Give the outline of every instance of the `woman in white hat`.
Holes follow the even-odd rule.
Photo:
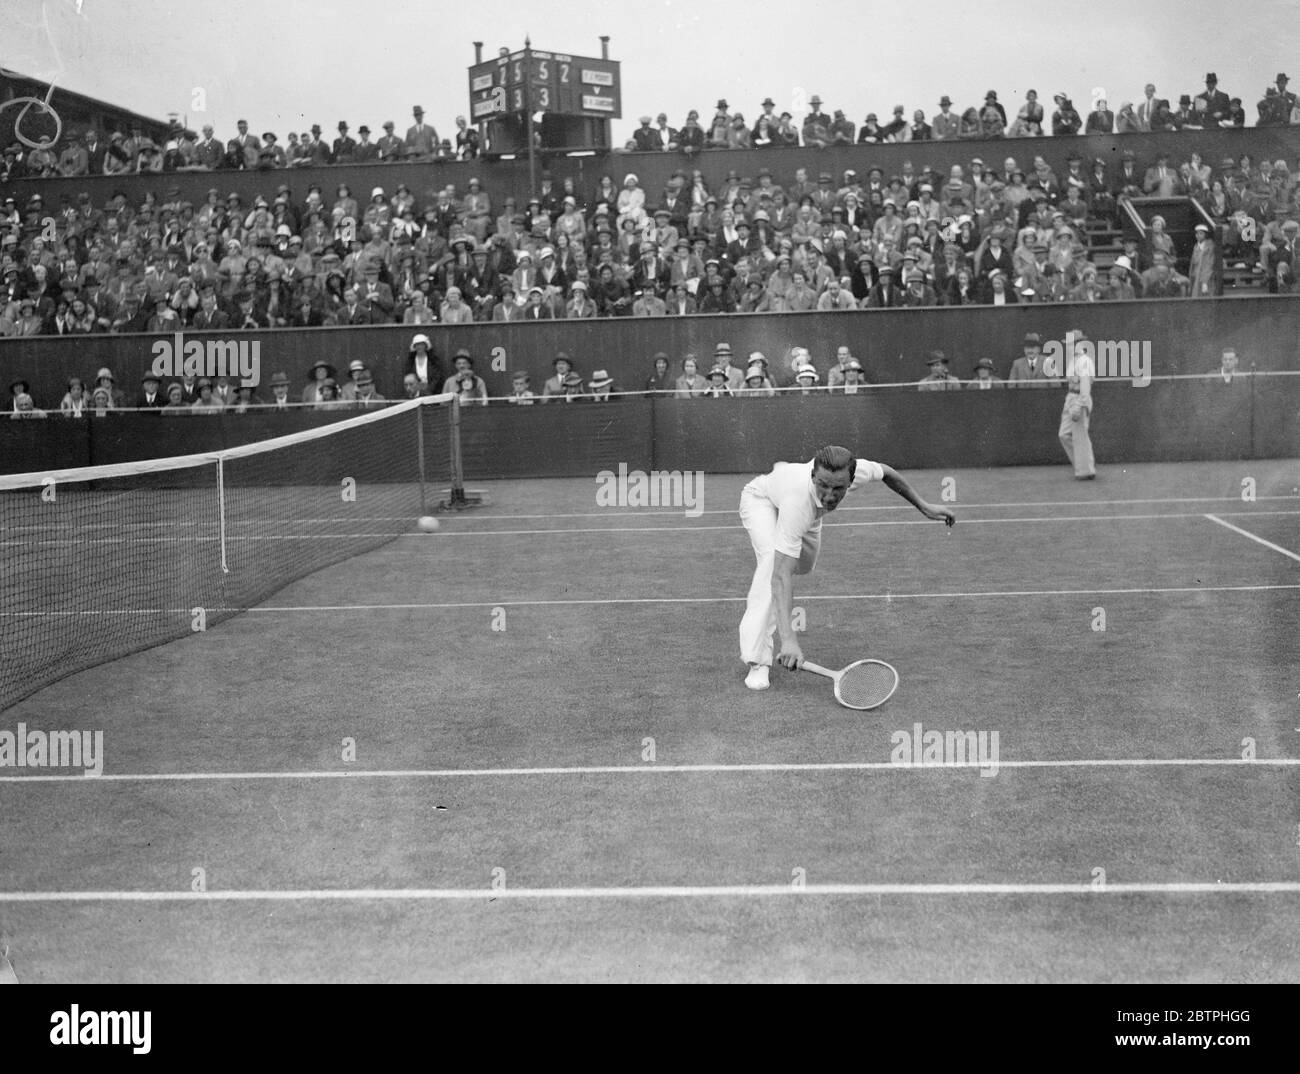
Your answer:
[[[414,375],[422,390],[432,392],[442,381],[442,373],[438,358],[433,352],[429,336],[423,333],[418,333],[413,336],[409,349],[405,372]]]
[[[775,396],[775,390],[768,380],[764,365],[759,363],[752,363],[745,371],[745,385],[734,393],[739,397],[764,398]]]
[[[618,225],[621,230],[624,221],[630,219],[639,228],[643,226],[646,218],[645,209],[645,192],[639,186],[638,177],[633,173],[628,173],[624,179],[624,185],[617,198],[616,209],[618,216]]]

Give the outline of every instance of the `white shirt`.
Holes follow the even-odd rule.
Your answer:
[[[1068,390],[1072,393],[1076,393],[1090,398],[1092,382],[1096,374],[1096,367],[1093,358],[1085,353],[1072,353],[1067,361],[1067,376],[1069,380]]]
[[[822,517],[826,512],[818,500],[812,478],[814,462],[810,460],[805,463],[777,463],[770,473],[757,477],[745,486],[745,491],[771,503],[778,511],[775,549],[795,559],[801,554],[803,537],[810,532],[820,532]],[[883,469],[879,463],[858,458],[854,478],[849,487],[849,492],[869,482],[883,480]]]

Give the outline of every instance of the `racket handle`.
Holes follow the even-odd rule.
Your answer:
[[[810,661],[804,660],[800,665],[801,669],[809,671],[832,679],[836,679],[836,673]]]

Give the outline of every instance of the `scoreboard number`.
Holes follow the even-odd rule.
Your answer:
[[[563,85],[569,83],[570,64],[566,63],[560,63],[560,81]]]

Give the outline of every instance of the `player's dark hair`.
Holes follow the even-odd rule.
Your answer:
[[[851,482],[855,476],[856,468],[856,456],[846,448],[832,445],[827,445],[818,450],[814,458],[814,472],[819,468],[837,472],[847,470]]]

